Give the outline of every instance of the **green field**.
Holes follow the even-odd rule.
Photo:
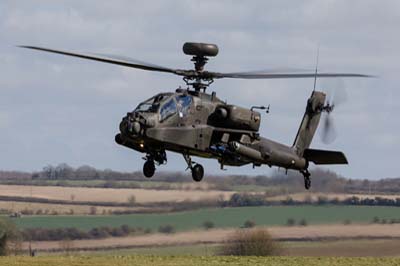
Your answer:
[[[242,226],[245,221],[249,219],[255,221],[257,225],[285,225],[289,217],[297,220],[304,219],[310,224],[343,223],[346,219],[356,223],[367,223],[371,222],[374,216],[388,220],[400,218],[400,208],[396,207],[354,206],[272,206],[270,207],[251,207],[208,209],[167,214],[140,214],[103,216],[26,216],[13,220],[19,228],[35,228],[39,227],[48,228],[55,228],[74,227],[87,230],[96,227],[107,226],[116,227],[125,224],[136,227],[150,228],[156,230],[161,225],[169,224],[175,226],[176,230],[181,231],[195,229],[201,227],[204,221],[212,221],[216,227],[237,227]]]
[[[64,257],[53,256],[49,257],[38,257],[34,258],[26,257],[10,257],[0,258],[0,265],[5,266],[48,266],[52,265],[73,266],[87,266],[91,265],[102,266],[116,265],[120,266],[137,265],[161,265],[165,266],[174,265],[189,265],[193,266],[198,265],[214,265],[218,266],[225,265],[250,265],[254,266],[261,265],[268,265],[281,266],[292,265],[322,266],[326,265],[337,266],[360,265],[364,266],[377,265],[384,265],[388,266],[400,264],[400,259],[396,258],[337,258],[327,257],[323,258],[297,257],[243,257],[203,256],[75,256],[66,256]]]

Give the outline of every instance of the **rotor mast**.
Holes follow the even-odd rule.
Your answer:
[[[191,60],[194,64],[195,70],[193,71],[193,75],[183,77],[183,79],[188,86],[192,86],[196,91],[200,91],[202,89],[205,91],[208,86],[213,82],[213,78],[206,75],[204,75],[204,67],[208,60],[207,56],[212,57],[216,56],[219,50],[216,44],[212,44],[200,43],[186,42],[183,46],[183,52],[188,55],[192,55],[193,56]]]

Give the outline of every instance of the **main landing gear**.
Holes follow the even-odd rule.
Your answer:
[[[143,166],[143,173],[145,177],[150,178],[154,175],[156,169],[155,164],[156,162],[158,166],[167,162],[167,159],[165,151],[157,151],[159,152],[151,153],[147,154],[143,159],[147,160],[146,161]]]
[[[310,179],[311,174],[309,173],[308,169],[304,170],[300,172],[303,174],[304,179],[305,189],[308,189],[306,190],[310,189],[311,185],[311,177]]]
[[[143,173],[145,177],[150,178],[154,175],[155,171],[155,165],[154,160],[151,160],[147,159],[143,166]]]
[[[204,175],[204,170],[203,166],[192,161],[190,156],[186,154],[183,154],[183,156],[185,160],[188,165],[188,168],[186,169],[191,169],[193,181],[199,182],[203,179]]]

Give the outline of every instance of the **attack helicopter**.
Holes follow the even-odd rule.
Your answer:
[[[269,71],[240,72],[226,73],[207,71],[203,68],[210,58],[217,56],[220,49],[214,44],[188,42],[183,45],[183,52],[192,57],[191,60],[194,64],[194,69],[177,69],[164,67],[121,56],[101,54],[85,54],[33,46],[18,46],[25,48],[53,53],[150,71],[169,73],[182,76],[187,88],[179,88],[174,92],[162,92],[139,104],[133,111],[129,111],[122,119],[119,126],[120,131],[115,137],[116,143],[144,154],[143,175],[148,178],[153,177],[157,165],[167,164],[167,157],[166,150],[182,154],[187,164],[187,169],[191,170],[193,180],[198,182],[202,180],[204,175],[204,169],[202,165],[193,161],[192,156],[217,159],[222,169],[226,166],[240,166],[251,164],[255,167],[264,165],[273,166],[299,171],[303,175],[305,188],[309,189],[311,185],[309,166],[311,162],[318,165],[323,164],[349,164],[343,152],[317,149],[310,148],[311,142],[319,124],[322,113],[331,113],[336,105],[329,102],[324,92],[315,90],[315,82],[317,78],[356,77],[369,77],[369,75],[346,73],[318,73],[316,68],[315,73],[308,73]],[[292,146],[286,145],[260,136],[261,110],[269,111],[269,107],[261,106],[255,106],[248,108],[226,103],[217,97],[215,91],[210,94],[205,91],[217,79],[222,78],[249,79],[269,79],[314,78],[314,89],[307,101],[304,115]]]

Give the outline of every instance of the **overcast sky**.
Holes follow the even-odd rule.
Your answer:
[[[399,156],[400,140],[400,102],[399,78],[400,68],[400,1],[281,1],[93,1],[31,1],[1,0],[0,8],[0,169],[37,170],[48,164],[67,163],[75,167],[85,163],[100,168],[133,171],[142,169],[142,155],[115,144],[114,139],[121,118],[141,101],[161,91],[172,91],[184,84],[180,77],[159,73],[149,72],[16,48],[16,44],[35,45],[74,51],[119,54],[170,67],[191,68],[190,58],[181,52],[184,41],[196,41],[216,43],[220,49],[219,55],[208,62],[207,69],[224,72],[289,67],[313,69],[318,45],[320,48],[320,71],[356,72],[380,76],[374,79],[318,80],[317,88],[325,91],[340,87],[346,89],[348,101],[337,107],[334,113],[338,137],[329,147],[321,143],[319,135],[313,140],[312,147],[344,151],[351,165],[346,166],[327,167],[347,177],[371,179],[400,176]],[[217,80],[208,91],[215,91],[221,99],[246,107],[271,104],[271,114],[263,115],[261,131],[262,135],[287,144],[292,144],[313,85],[313,80]],[[216,161],[200,159],[209,173],[272,173],[266,166],[253,170],[248,166],[220,172]],[[170,171],[183,170],[187,167],[180,155],[169,154],[169,164],[160,168]]]

